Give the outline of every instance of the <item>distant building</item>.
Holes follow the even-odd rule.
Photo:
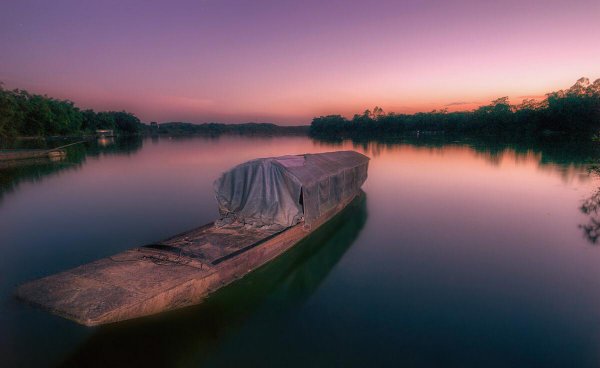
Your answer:
[[[113,137],[115,136],[113,130],[96,130],[96,133],[97,137]]]

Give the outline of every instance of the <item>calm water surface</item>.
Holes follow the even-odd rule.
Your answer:
[[[168,366],[173,367],[224,366],[261,366],[558,367],[600,366],[600,248],[587,239],[579,225],[590,221],[578,208],[599,184],[582,165],[588,153],[482,147],[465,144],[327,144],[304,137],[220,137],[108,142],[72,149],[66,162],[0,169],[0,354],[3,366]],[[86,328],[21,303],[12,297],[15,285],[202,225],[218,216],[211,183],[222,171],[238,163],[258,157],[353,148],[372,157],[364,198],[278,260],[212,296],[205,304],[167,314],[98,328]]]

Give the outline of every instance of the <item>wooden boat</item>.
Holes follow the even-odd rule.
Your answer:
[[[11,161],[32,159],[45,158],[55,159],[58,158],[64,158],[66,155],[66,151],[61,149],[52,149],[48,150],[42,149],[29,149],[25,150],[4,150],[0,151],[0,161]]]
[[[185,356],[195,356],[201,347],[201,351],[217,349],[221,340],[214,337],[230,335],[232,331],[240,329],[247,321],[248,317],[264,307],[268,300],[276,299],[279,311],[294,309],[301,305],[314,294],[357,239],[367,220],[367,195],[363,192],[343,210],[289,250],[252,273],[211,295],[209,299],[198,305],[166,313],[158,318],[145,318],[141,321],[126,321],[118,326],[101,326],[92,333],[61,363],[61,367],[86,367],[91,362],[122,362],[135,361],[137,366],[154,366],[159,362],[169,362]],[[185,331],[185,338],[175,338],[173,331]],[[202,360],[194,362],[198,366],[202,366]],[[153,345],[161,349],[148,350]]]
[[[283,253],[336,215],[361,193],[361,187],[367,176],[368,158],[353,151],[335,152],[254,160],[236,167],[223,175],[215,184],[216,196],[222,218],[218,221],[156,243],[139,247],[50,276],[24,284],[17,289],[17,297],[66,318],[88,326],[98,325],[136,318],[200,303],[212,292],[240,278]]]
[[[12,149],[0,150],[0,162],[10,162],[28,160],[35,162],[34,159],[49,159],[53,161],[60,160],[66,157],[67,152],[64,148],[85,142],[83,141],[78,141],[73,143],[50,149]]]

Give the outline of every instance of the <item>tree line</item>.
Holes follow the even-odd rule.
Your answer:
[[[257,135],[261,136],[268,135],[307,135],[309,126],[281,126],[269,123],[250,123],[232,124],[212,123],[196,124],[180,122],[169,122],[155,125],[151,122],[149,133],[153,134],[155,133],[174,136],[183,135],[194,135],[217,136],[224,134]]]
[[[111,129],[124,134],[136,134],[142,131],[142,125],[139,119],[133,114],[123,111],[96,112],[90,109],[82,110],[75,106],[72,101],[52,98],[42,95],[32,94],[24,90],[17,89],[11,90],[4,89],[0,82],[0,137],[35,136],[78,135],[92,134],[98,129]]]
[[[547,135],[564,135],[589,138],[597,136],[600,131],[600,78],[592,83],[586,78],[581,78],[569,89],[548,93],[543,100],[526,99],[519,105],[510,104],[508,97],[502,97],[472,111],[449,112],[445,109],[425,113],[405,114],[386,113],[379,107],[354,116],[350,119],[337,115],[320,116],[313,119],[310,130],[312,136],[330,139],[341,139],[345,138],[360,139],[394,137],[409,133],[475,135],[484,135],[502,138],[520,138]]]

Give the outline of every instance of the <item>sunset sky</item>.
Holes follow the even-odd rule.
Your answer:
[[[260,121],[287,124],[308,124],[313,116],[340,113],[348,116],[379,104],[387,112],[417,112],[447,107],[451,110],[471,109],[496,97],[509,95],[512,102],[570,86],[580,77],[600,78],[600,0],[595,0],[413,1],[354,1],[350,0],[252,1],[207,0],[201,1],[80,1],[0,1],[0,79],[5,86],[72,100],[82,108],[129,110],[145,121],[232,122]]]

